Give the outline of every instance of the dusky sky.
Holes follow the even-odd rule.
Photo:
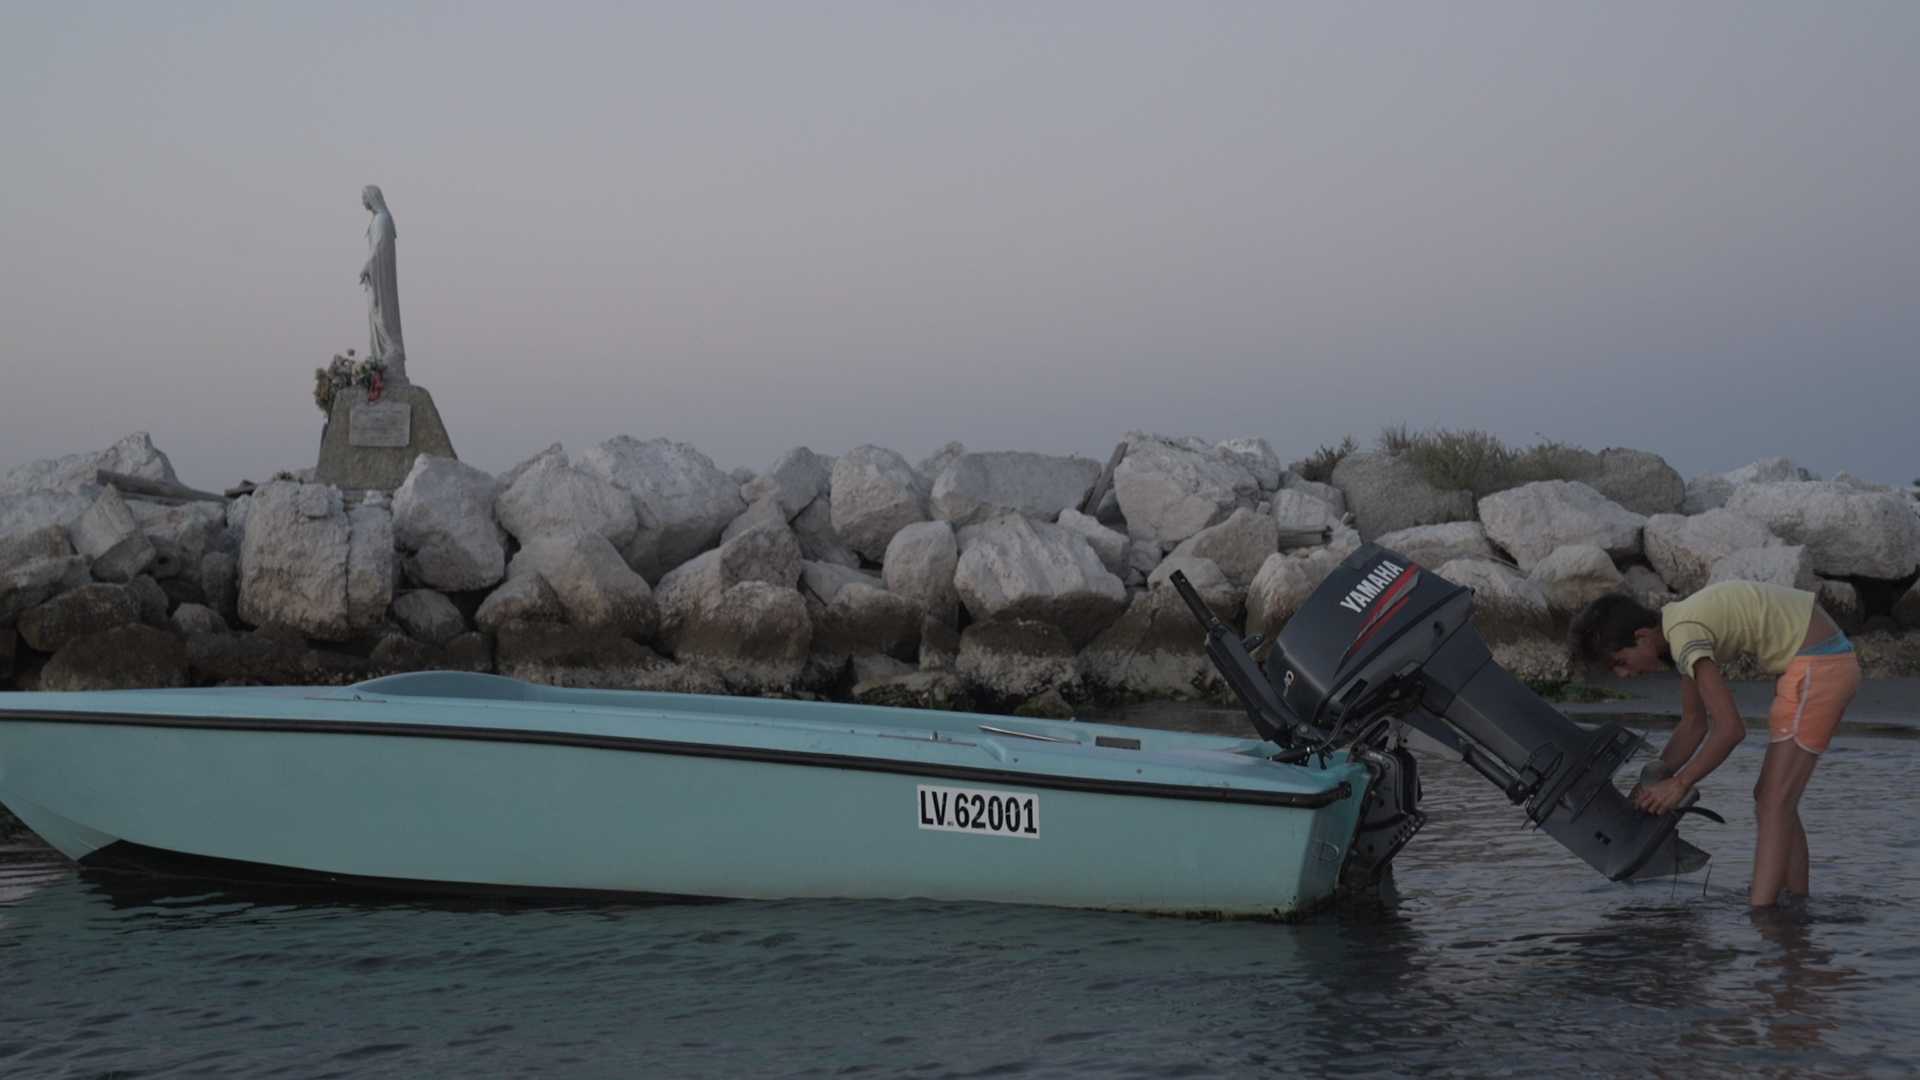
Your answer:
[[[9,6],[0,41],[0,141],[8,161],[0,218],[0,469],[150,431],[187,483],[210,488],[314,463],[322,419],[310,401],[312,368],[365,341],[363,184],[382,186],[398,226],[400,292],[411,376],[433,391],[463,459],[497,472],[557,440],[576,451],[617,433],[691,441],[722,465],[761,468],[794,444],[833,454],[870,441],[918,459],[943,443],[1104,456],[1127,430],[1269,439],[1285,461],[1351,433],[1368,443],[1383,425],[1486,428],[1506,439],[1654,449],[1688,476],[1775,455],[1889,484],[1920,477],[1920,138],[1920,3],[1101,3],[47,4]]]

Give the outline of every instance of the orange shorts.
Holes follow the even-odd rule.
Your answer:
[[[1791,739],[1796,745],[1816,755],[1827,750],[1840,718],[1858,691],[1862,677],[1857,655],[1849,653],[1796,656],[1777,681],[1775,697],[1770,710],[1770,742],[1777,743]]]

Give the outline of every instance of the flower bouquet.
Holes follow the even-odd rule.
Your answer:
[[[372,358],[356,358],[354,350],[350,349],[343,354],[336,354],[326,368],[315,368],[314,400],[317,407],[325,414],[330,414],[335,397],[341,389],[356,386],[366,389],[369,402],[378,401],[383,391],[384,363]]]

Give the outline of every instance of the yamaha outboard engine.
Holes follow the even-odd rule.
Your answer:
[[[1526,818],[1612,880],[1690,871],[1705,865],[1708,855],[1677,837],[1678,811],[1653,817],[1635,808],[1611,781],[1614,772],[1643,745],[1641,738],[1614,722],[1591,728],[1575,724],[1494,663],[1485,641],[1470,622],[1473,593],[1378,545],[1367,544],[1345,559],[1280,633],[1262,671],[1249,652],[1259,641],[1242,642],[1213,615],[1178,572],[1173,581],[1208,630],[1208,652],[1247,708],[1256,730],[1282,748],[1277,758],[1296,760],[1340,749],[1367,765],[1375,778],[1346,869],[1348,880],[1363,881],[1375,876],[1422,823],[1416,765],[1399,738],[1402,724],[1434,737],[1526,811]]]

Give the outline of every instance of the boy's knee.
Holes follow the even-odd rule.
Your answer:
[[[1757,813],[1781,813],[1790,810],[1787,785],[1781,784],[1772,784],[1762,781],[1757,783],[1754,789],[1754,799]]]

